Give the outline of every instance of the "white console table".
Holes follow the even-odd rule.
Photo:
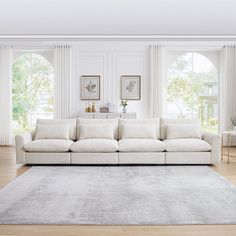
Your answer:
[[[117,118],[132,119],[136,119],[136,113],[116,113],[118,112],[112,113],[102,113],[98,112],[94,113],[90,112],[87,113],[83,112],[79,112],[78,114],[78,118],[82,118],[95,119],[108,119]]]

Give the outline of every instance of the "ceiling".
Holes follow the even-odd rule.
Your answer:
[[[160,35],[203,35],[227,35],[236,36],[236,0],[0,0],[0,37],[18,35],[52,35],[72,35],[76,36],[91,35]]]

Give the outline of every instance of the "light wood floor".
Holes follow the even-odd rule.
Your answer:
[[[71,226],[39,225],[0,225],[0,236],[7,235],[35,236],[46,235],[50,236],[54,235],[59,236],[63,235],[68,236],[76,235],[79,236],[118,236],[122,235],[129,236],[155,236],[159,235],[168,236],[200,236],[204,235],[211,236],[236,236],[236,225],[207,225],[201,226],[197,225],[189,226]],[[0,188],[6,185],[29,168],[28,166],[15,165],[15,151],[13,147],[0,147]],[[226,159],[216,166],[212,167],[214,170],[225,177],[230,181],[236,185],[236,157],[231,159],[230,164],[226,163],[227,157]],[[232,154],[236,156],[236,149],[231,149]]]

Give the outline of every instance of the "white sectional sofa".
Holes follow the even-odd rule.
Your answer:
[[[37,122],[36,129],[33,134],[27,133],[16,136],[16,159],[18,164],[215,164],[220,161],[221,139],[219,135],[202,132],[198,120],[186,120],[182,121],[170,119],[148,119],[144,120],[128,119],[80,119],[55,120],[39,119]]]

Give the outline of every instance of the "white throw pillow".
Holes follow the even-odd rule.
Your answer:
[[[95,126],[100,125],[111,125],[113,126],[113,130],[114,138],[117,139],[118,139],[118,119],[88,119],[78,118],[77,121],[77,140],[79,139],[80,135],[80,127],[83,125],[91,125]]]
[[[125,124],[121,125],[121,139],[157,139],[156,129],[156,125],[154,124],[144,124],[136,125],[128,124]]]
[[[196,138],[201,139],[201,129],[199,125],[195,124],[167,124],[166,127],[167,135],[167,139],[177,139],[192,138]]]
[[[113,125],[82,125],[78,128],[80,129],[79,135],[79,139],[81,140],[84,139],[114,139],[114,130]]]
[[[159,118],[155,118],[153,119],[119,119],[119,139],[123,138],[122,137],[122,125],[134,125],[138,126],[147,125],[153,125],[155,126],[156,134],[156,138],[159,139],[160,137],[160,120]]]
[[[49,124],[51,125],[37,125],[36,127],[35,136],[35,140],[40,139],[64,139],[69,140],[69,126],[67,125],[55,125]]]
[[[37,119],[37,125],[68,125],[69,127],[69,136],[71,140],[75,140],[76,138],[76,119]]]
[[[160,132],[161,130],[160,135],[161,133],[160,138],[163,140],[167,138],[167,134],[166,125],[170,124],[183,125],[187,124],[198,125],[199,127],[201,126],[199,120],[197,118],[193,119],[183,119],[181,120],[177,119],[165,118],[161,118],[160,123],[160,128],[161,126],[160,130]]]

